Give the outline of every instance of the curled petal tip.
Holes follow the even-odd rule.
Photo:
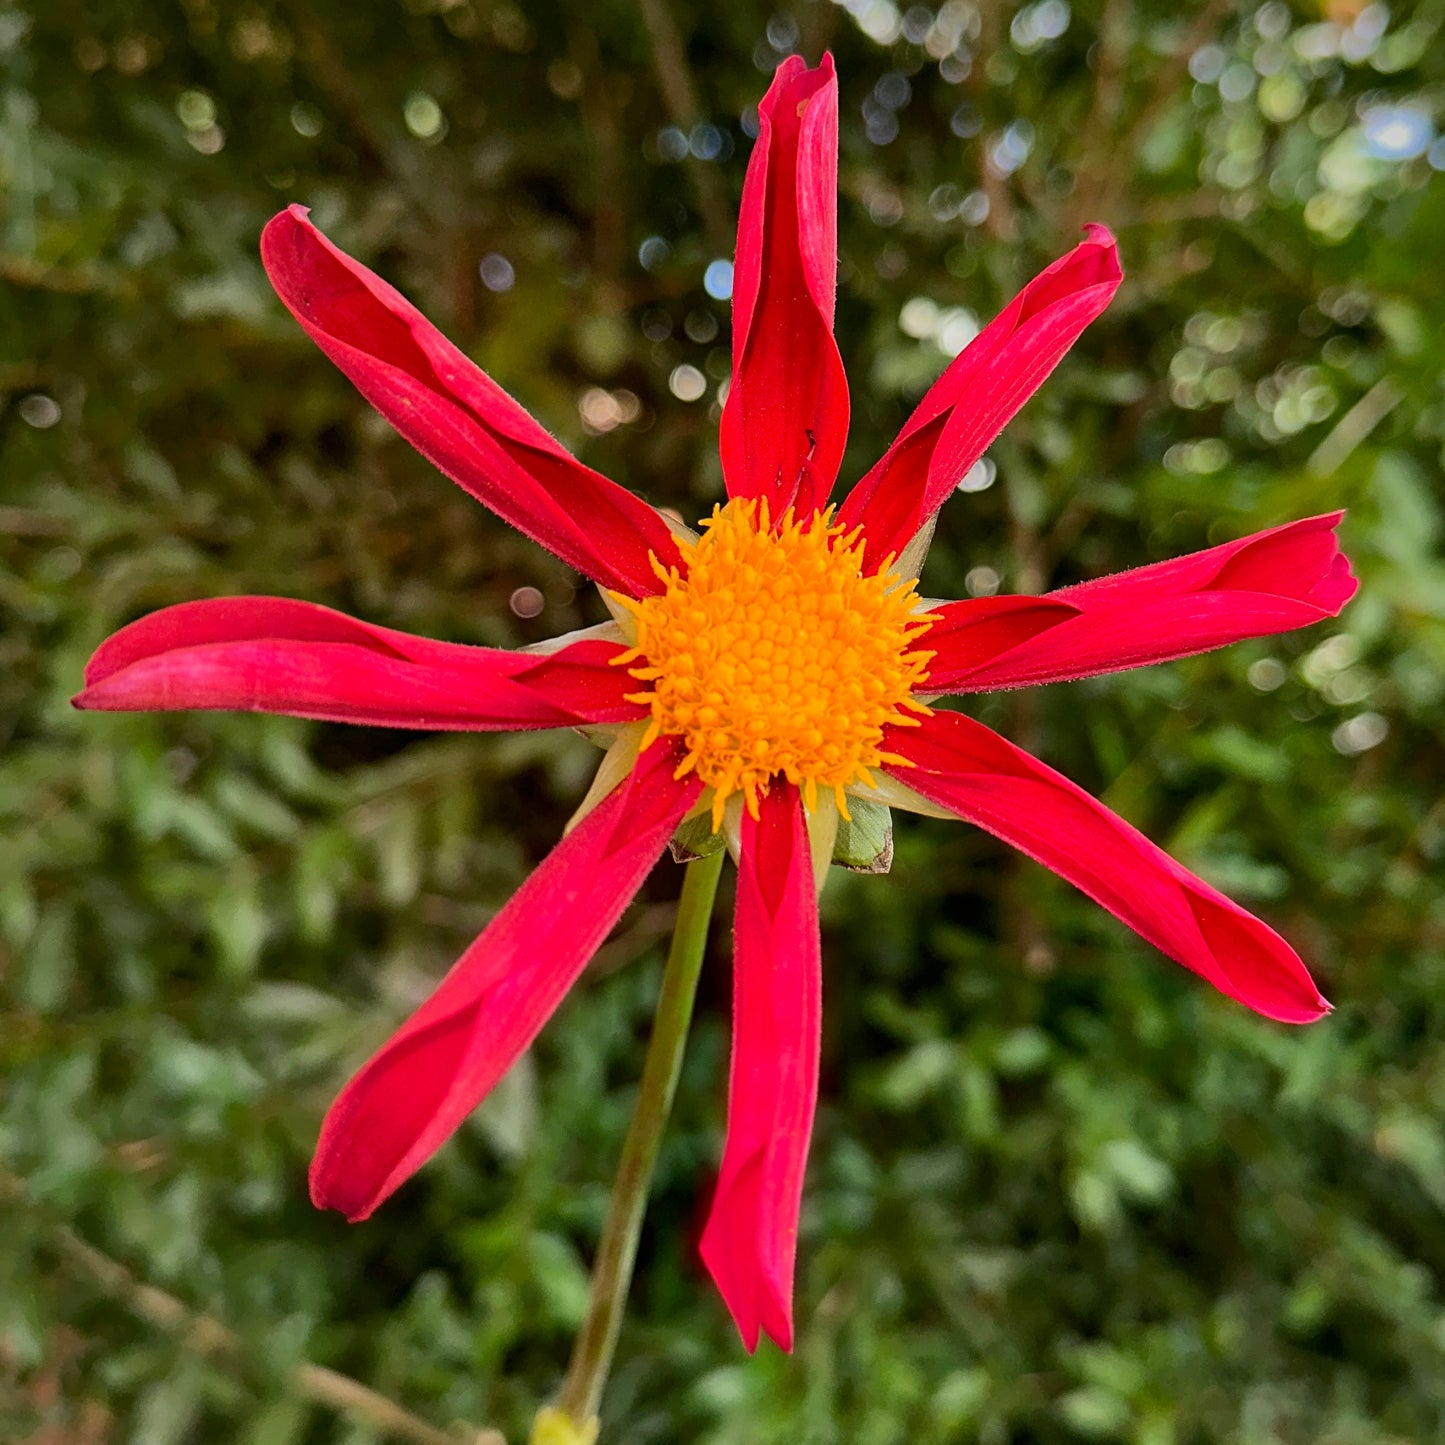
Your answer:
[[[809,67],[804,57],[795,53],[788,56],[778,64],[773,74],[773,78],[761,104],[766,107],[774,99],[775,94],[791,84],[821,77],[824,85],[836,77],[836,68],[830,51],[824,51],[816,67]],[[816,92],[802,98],[805,104]]]
[[[1116,238],[1108,228],[1101,223],[1091,222],[1084,227],[1085,237],[1076,249],[1074,255],[1076,263],[1081,263],[1081,273],[1078,279],[1082,288],[1090,286],[1107,286],[1111,297],[1123,279],[1123,271]],[[1096,272],[1091,278],[1086,274],[1090,268]],[[1089,261],[1092,250],[1092,269]]]
[[[1359,588],[1359,580],[1354,573],[1348,556],[1341,551],[1336,553],[1327,573],[1313,591],[1310,600],[1330,615],[1337,616],[1346,604],[1353,599]]]
[[[1311,1003],[1292,1008],[1276,1004],[1257,1004],[1246,998],[1239,999],[1259,1014],[1275,1023],[1296,1026],[1304,1026],[1318,1022],[1334,1012],[1334,1005],[1321,997]]]
[[[299,226],[313,232],[316,228],[309,218],[310,208],[300,203],[291,203],[271,218],[262,229],[260,241],[262,255],[268,266],[283,233]]]
[[[1272,1022],[1290,1025],[1303,1026],[1317,1022],[1334,1012],[1334,1006],[1321,995],[1316,994],[1314,998],[1293,1003],[1282,1001],[1277,997],[1259,998],[1252,997],[1245,987],[1236,996],[1238,1001]]]
[[[318,1160],[313,1160],[308,1179],[310,1200],[316,1209],[324,1211],[335,1211],[343,1215],[347,1223],[358,1224],[368,1219],[374,1211],[375,1205],[359,1208],[349,1208],[347,1204],[332,1187],[332,1182],[328,1176],[329,1172],[318,1167]]]
[[[722,1238],[721,1231],[709,1230],[700,1250],[704,1264],[717,1287],[746,1351],[752,1355],[764,1335],[786,1354],[793,1351],[794,1335],[790,1296],[791,1286],[772,1277],[766,1269],[760,1270],[744,1242]],[[720,1207],[725,1211],[735,1207],[724,1200]]]

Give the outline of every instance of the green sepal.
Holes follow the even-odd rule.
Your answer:
[[[681,822],[670,841],[669,846],[674,860],[679,863],[686,863],[715,854],[725,848],[725,841],[721,833],[712,831],[710,811],[706,810]]]
[[[890,807],[851,797],[847,800],[852,820],[840,818],[831,862],[851,871],[866,873],[885,873],[890,870],[893,854],[893,833]]]
[[[893,856],[893,836],[891,810],[885,805],[849,798],[851,821],[840,818],[831,862],[850,871],[865,873],[885,873],[890,870]],[[726,846],[722,833],[712,831],[710,814],[705,811],[682,821],[668,844],[675,862],[685,863],[717,853]]]

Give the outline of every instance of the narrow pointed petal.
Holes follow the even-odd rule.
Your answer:
[[[305,207],[294,205],[268,222],[261,240],[262,259],[277,294],[316,343],[409,443],[462,487],[526,535],[593,580],[633,596],[651,595],[661,586],[648,561],[650,551],[668,565],[677,559],[676,545],[662,517],[641,500],[580,463],[393,288],[334,245],[309,222]]]
[[[817,1093],[821,1018],[820,940],[816,896],[808,837],[798,789],[778,779],[760,804],[758,821],[743,813],[735,924],[733,1039],[726,1144],[716,1193],[701,1244],[702,1255],[750,1353],[762,1331],[787,1352],[793,1341],[792,1296],[800,1203]]]
[[[1130,825],[1064,777],[978,723],[958,713],[938,711],[915,729],[890,729],[883,746],[909,759],[915,766],[887,770],[908,787],[988,831],[1066,879],[1155,946],[1233,998],[1268,1018],[1291,1023],[1311,1022],[1329,1010],[1295,951],[1273,930],[1181,866]]]
[[[846,441],[849,407],[846,378],[833,334],[837,257],[838,94],[832,59],[828,56],[812,71],[796,55],[782,62],[759,109],[759,134],[749,162],[741,204],[733,291],[733,373],[721,421],[720,443],[724,475],[730,497],[766,498],[775,520],[791,504],[803,515],[823,506],[837,474]]]
[[[1050,374],[1086,327],[1103,312],[1122,280],[1114,239],[1103,226],[1091,225],[1086,240],[1039,275],[964,349],[927,393],[887,452],[845,499],[838,518],[850,527],[862,523],[867,541],[866,564],[876,571],[887,554],[900,555],[1010,420]]]
[[[187,603],[153,612],[103,642],[86,668],[86,687],[73,701],[79,709],[118,711],[217,709],[269,712],[316,719],[433,730],[529,729],[633,721],[645,711],[624,697],[636,684],[610,662],[622,648],[606,641],[580,640],[545,656],[439,642],[372,625],[314,604],[279,597],[232,597]]]
[[[659,744],[642,756],[636,771],[562,840],[463,955],[428,1000],[348,1083],[326,1116],[310,1172],[311,1196],[317,1207],[338,1209],[354,1222],[366,1217],[434,1154],[531,1043],[640,887],[676,826],[701,790],[696,780],[673,780],[679,752]]]
[[[948,603],[934,609],[939,619],[919,645],[935,652],[926,688],[929,693],[975,692],[1072,679],[1152,664],[1203,652],[1242,640],[1291,630],[1337,616],[1358,586],[1335,535],[1343,513],[1338,512],[1276,527],[1208,550],[1033,597],[999,597]]]

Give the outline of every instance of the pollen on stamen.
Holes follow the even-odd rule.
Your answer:
[[[885,726],[914,726],[932,710],[912,695],[925,684],[932,653],[912,645],[931,627],[934,615],[920,612],[915,583],[883,569],[864,576],[861,532],[833,523],[831,510],[798,518],[790,508],[774,523],[765,500],[736,499],[714,510],[697,542],[681,545],[682,565],[666,568],[652,559],[665,591],[642,599],[615,598],[636,620],[637,643],[612,659],[646,687],[628,698],[649,705],[652,714],[642,748],[664,735],[680,737],[685,750],[677,776],[695,772],[710,791],[713,828],[719,828],[729,799],[738,794],[753,817],[774,778],[783,777],[801,789],[806,807],[816,808],[820,788],[830,791],[847,818],[846,788],[873,786],[872,769],[905,761],[880,749]]]

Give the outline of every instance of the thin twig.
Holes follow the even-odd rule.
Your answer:
[[[1306,469],[1313,477],[1324,478],[1335,472],[1351,454],[1404,398],[1403,389],[1387,374],[1379,380],[1344,414],[1306,460]]]
[[[994,168],[988,154],[988,129],[981,128],[976,141],[979,157],[978,169],[983,192],[988,202],[988,212],[983,228],[993,240],[1009,244],[1016,236],[1014,203],[1007,178]],[[979,7],[980,29],[972,65],[965,84],[978,112],[985,115],[987,85],[986,74],[989,59],[998,51],[1002,38],[1002,13],[999,0],[986,0]]]
[[[353,74],[332,43],[327,31],[318,23],[310,8],[294,0],[288,7],[288,17],[296,30],[300,45],[302,64],[333,107],[344,116],[351,131],[351,140],[370,162],[391,175],[398,174],[386,140],[378,134],[373,124],[374,108],[369,106],[358,90]]]
[[[1100,65],[1091,120],[1098,116],[1099,133],[1089,135],[1080,172],[1096,164],[1097,155],[1112,157],[1113,164],[1087,178],[1095,184],[1080,188],[1073,212],[1083,220],[1092,219],[1081,210],[1091,204],[1097,217],[1113,216],[1119,211],[1131,173],[1132,158],[1137,156],[1167,108],[1176,100],[1193,54],[1214,36],[1228,12],[1233,0],[1209,0],[1199,9],[1180,43],[1154,67],[1149,91],[1120,134],[1114,135],[1122,108],[1122,68],[1128,64],[1128,42],[1124,17],[1110,4],[1101,23]],[[1113,123],[1109,125],[1105,110],[1113,108]]]
[[[623,160],[623,142],[615,98],[615,79],[606,73],[595,31],[588,24],[573,24],[568,30],[568,50],[584,79],[577,104],[591,151],[593,176],[593,269],[600,286],[599,301],[617,311],[624,309],[625,299],[622,287],[622,273],[626,250],[627,206],[627,175]]]
[[[146,1322],[179,1337],[183,1346],[200,1354],[235,1358],[245,1356],[245,1340],[214,1317],[195,1311],[178,1298],[139,1279],[129,1268],[87,1243],[65,1224],[51,1222],[48,1227],[51,1242],[68,1265],[84,1274]],[[373,1427],[409,1445],[507,1445],[503,1436],[493,1429],[481,1428],[464,1437],[435,1428],[392,1400],[349,1376],[311,1363],[302,1363],[291,1372],[290,1382],[298,1395]],[[0,1199],[27,1204],[34,1202],[20,1179],[0,1172]]]
[[[120,296],[132,295],[135,290],[134,283],[120,272],[91,265],[65,266],[41,261],[15,253],[0,254],[0,281],[13,286],[70,294],[102,292]]]
[[[11,506],[0,506],[0,535],[38,537],[52,537],[69,535],[75,527],[68,518],[27,508]]]
[[[1115,159],[1108,140],[1117,126],[1122,105],[1124,72],[1128,49],[1127,0],[1107,0],[1099,25],[1098,58],[1088,112],[1079,134],[1075,186],[1069,230],[1076,230],[1092,218],[1106,185],[1108,168]]]
[[[674,125],[688,134],[702,118],[684,48],[666,0],[636,0],[648,38],[654,68],[665,107]],[[718,250],[730,250],[733,238],[726,205],[717,172],[701,160],[689,159],[686,168],[710,242]]]
[[[1199,11],[1181,43],[1155,69],[1149,95],[1131,123],[1126,136],[1126,148],[1121,154],[1136,155],[1162,113],[1175,98],[1180,85],[1187,74],[1189,62],[1194,53],[1212,39],[1231,8],[1232,0],[1209,0]]]

